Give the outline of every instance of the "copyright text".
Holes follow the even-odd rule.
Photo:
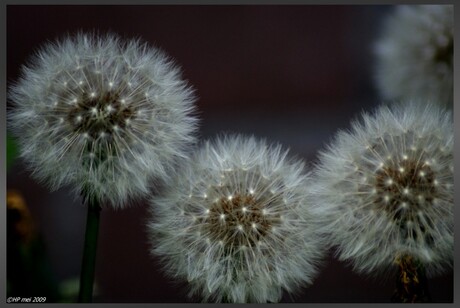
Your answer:
[[[42,303],[46,302],[46,297],[8,297],[7,299],[7,303]]]

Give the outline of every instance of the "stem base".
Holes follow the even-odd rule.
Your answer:
[[[396,283],[396,288],[391,300],[392,302],[399,303],[414,303],[431,302],[431,298],[428,291],[427,280],[425,275],[425,271],[422,264],[408,255],[406,255],[395,259],[399,267]]]

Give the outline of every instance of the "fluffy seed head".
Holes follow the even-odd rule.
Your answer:
[[[152,254],[162,257],[168,273],[174,277],[189,280],[192,294],[197,292],[205,300],[236,302],[275,302],[279,300],[283,289],[292,292],[303,284],[311,284],[317,269],[317,265],[323,251],[321,239],[306,191],[309,175],[304,172],[303,162],[287,159],[287,152],[282,151],[280,146],[268,146],[266,142],[240,136],[232,136],[205,143],[195,155],[181,175],[177,177],[174,185],[160,197],[152,197],[152,220],[148,225],[152,243]]]
[[[389,99],[411,99],[416,98],[427,99],[445,106],[452,107],[453,101],[453,5],[411,5],[409,6],[398,6],[394,14],[390,16],[386,22],[382,37],[376,45],[377,67],[377,85],[384,96]]]
[[[29,165],[37,179],[46,183],[53,189],[71,183],[76,191],[83,194],[88,198],[110,203],[115,207],[123,207],[128,197],[134,197],[148,192],[148,180],[152,177],[165,178],[178,159],[186,155],[186,146],[194,141],[193,133],[196,128],[196,119],[191,116],[193,99],[191,90],[180,78],[180,72],[163,53],[136,40],[125,41],[114,35],[99,36],[84,34],[79,34],[44,46],[22,70],[22,78],[10,88],[10,98],[15,106],[9,113],[9,126],[15,133],[20,143],[22,156]]]
[[[452,265],[453,249],[453,128],[451,113],[432,105],[427,105],[417,102],[407,102],[404,106],[400,104],[394,105],[390,108],[382,105],[373,115],[364,114],[361,121],[354,122],[350,132],[340,131],[327,150],[320,153],[320,162],[315,171],[316,179],[313,194],[317,204],[323,207],[326,220],[323,225],[329,231],[333,244],[337,246],[340,259],[352,261],[355,269],[361,272],[371,273],[386,269],[391,266],[396,258],[406,255],[414,257],[425,265],[430,275],[440,272]]]

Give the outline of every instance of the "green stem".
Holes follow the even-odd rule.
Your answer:
[[[88,202],[88,208],[86,226],[84,249],[83,256],[80,280],[80,290],[78,302],[92,302],[94,278],[97,244],[101,207],[97,202],[93,201],[94,202]]]

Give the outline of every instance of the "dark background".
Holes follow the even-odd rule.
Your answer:
[[[111,31],[127,38],[138,37],[166,51],[182,67],[184,76],[195,89],[198,97],[197,104],[201,119],[200,138],[210,138],[222,132],[251,134],[281,143],[310,164],[315,161],[317,151],[323,148],[338,129],[349,127],[349,121],[364,110],[371,110],[381,102],[373,81],[373,65],[372,47],[379,34],[383,18],[394,9],[389,6],[7,6],[7,71],[8,83],[17,80],[20,67],[42,43],[81,30]],[[185,284],[173,282],[164,276],[157,261],[149,256],[147,238],[144,225],[147,218],[146,203],[141,201],[127,209],[118,211],[102,210],[96,270],[97,295],[94,302],[188,302],[183,288]],[[53,279],[59,283],[79,277],[84,234],[86,211],[79,200],[70,198],[67,187],[51,194],[44,186],[33,181],[19,159],[8,172],[7,188],[19,191],[25,199],[44,244],[45,252]],[[293,296],[285,295],[282,302],[389,302],[395,285],[393,278],[383,280],[353,273],[347,264],[337,261],[331,252],[314,284]],[[433,302],[453,302],[453,276],[452,272],[428,281]],[[10,272],[12,261],[10,257],[7,264]]]

